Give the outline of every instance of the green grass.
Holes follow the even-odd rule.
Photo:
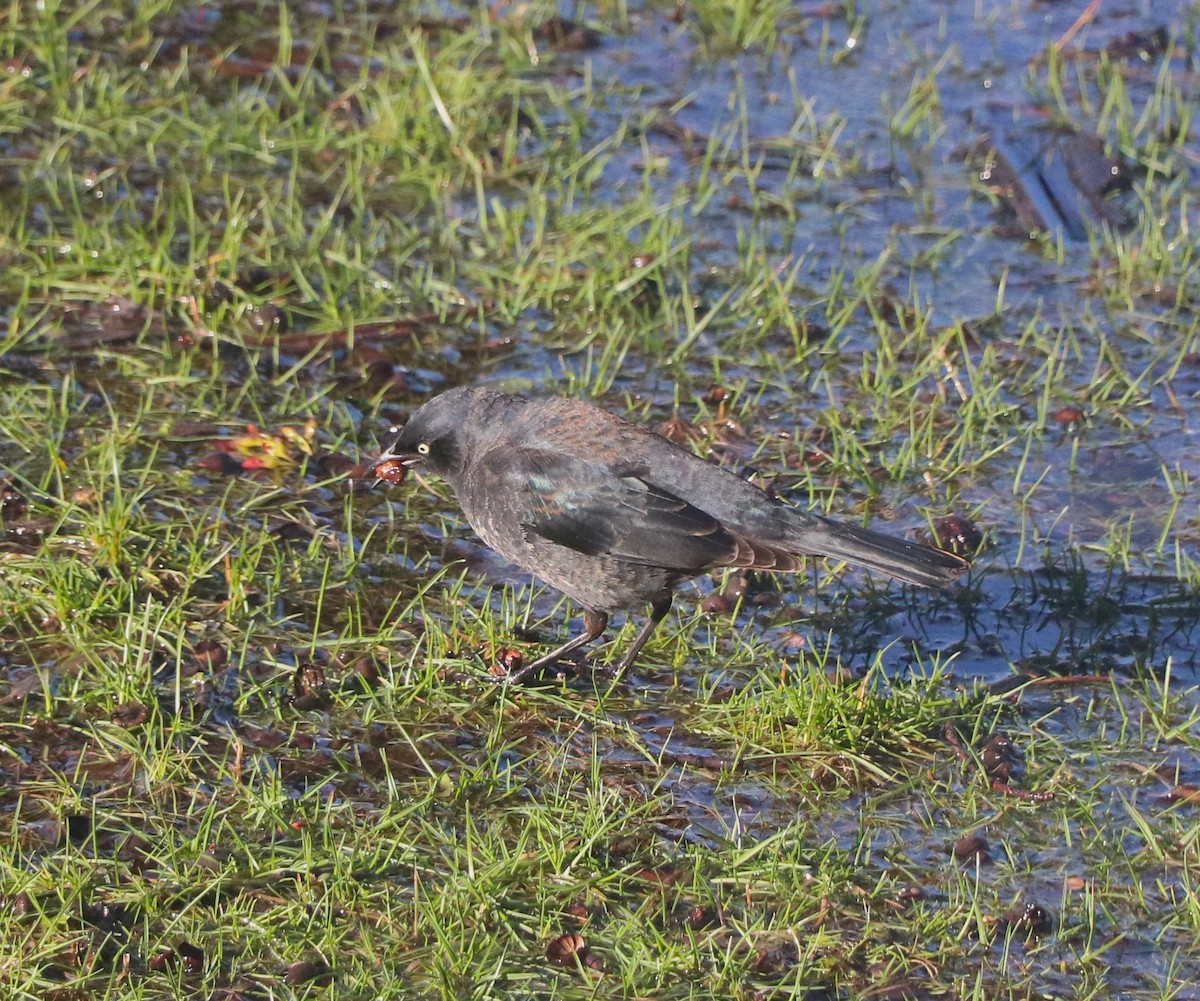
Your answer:
[[[817,13],[774,2],[599,4],[573,12],[600,48],[558,48],[548,1],[511,8],[248,4],[184,8],[159,0],[120,11],[98,4],[9,5],[0,38],[0,605],[0,994],[19,999],[344,996],[354,998],[1185,998],[1197,971],[1198,731],[1196,413],[1194,97],[1186,83],[1196,12],[1156,55],[1120,58],[1105,43],[1145,24],[1118,16],[1060,54],[1037,49],[1004,72],[1049,119],[1099,136],[1130,163],[1132,225],[1075,246],[1052,234],[1019,241],[992,224],[1005,197],[979,180],[961,110],[978,102],[981,69],[943,29],[850,6]],[[752,465],[789,501],[895,531],[929,531],[948,513],[976,521],[988,544],[961,588],[921,594],[820,565],[796,581],[759,580],[724,614],[700,608],[720,580],[686,591],[626,684],[584,679],[506,690],[484,677],[503,652],[544,650],[579,610],[539,586],[493,587],[445,489],[433,481],[367,493],[345,475],[411,407],[444,386],[473,381],[588,397],[654,427],[677,413],[697,431],[695,448],[737,469]],[[1003,732],[1018,751],[1009,790],[993,785],[984,745]],[[614,664],[640,618],[618,620],[594,659]],[[956,860],[952,846],[967,834],[986,837],[988,861]],[[264,460],[258,472],[229,472],[220,447]],[[579,963],[558,937],[583,936]]]

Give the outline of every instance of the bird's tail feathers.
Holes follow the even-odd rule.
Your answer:
[[[900,539],[849,524],[821,518],[819,525],[806,528],[801,544],[804,551],[846,561],[852,564],[883,573],[907,583],[926,586],[940,586],[954,580],[968,568],[968,562],[958,556],[933,547]]]

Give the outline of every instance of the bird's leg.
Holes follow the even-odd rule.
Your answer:
[[[623,659],[613,675],[614,680],[619,679],[633,664],[644,646],[657,626],[668,613],[672,606],[673,595],[669,595],[652,602],[650,617],[638,634],[632,646]]]
[[[609,617],[606,613],[589,610],[584,611],[584,632],[551,652],[512,672],[504,680],[508,683],[516,683],[536,672],[556,662],[568,654],[600,637],[607,627]]]

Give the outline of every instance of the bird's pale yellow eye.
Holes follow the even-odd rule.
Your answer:
[[[420,442],[416,447],[417,453],[421,455],[428,455],[431,450],[430,444],[427,442]]]

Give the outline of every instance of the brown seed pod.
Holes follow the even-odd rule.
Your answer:
[[[577,933],[566,933],[551,940],[546,947],[546,958],[552,963],[564,966],[574,966],[576,962],[586,962],[587,954],[587,946],[584,937]]]
[[[986,839],[977,835],[969,835],[957,840],[952,847],[952,852],[955,858],[961,861],[982,862],[990,861],[990,856]]]
[[[374,476],[392,485],[396,485],[404,480],[406,473],[406,466],[398,460],[389,459],[376,464],[371,471]]]

